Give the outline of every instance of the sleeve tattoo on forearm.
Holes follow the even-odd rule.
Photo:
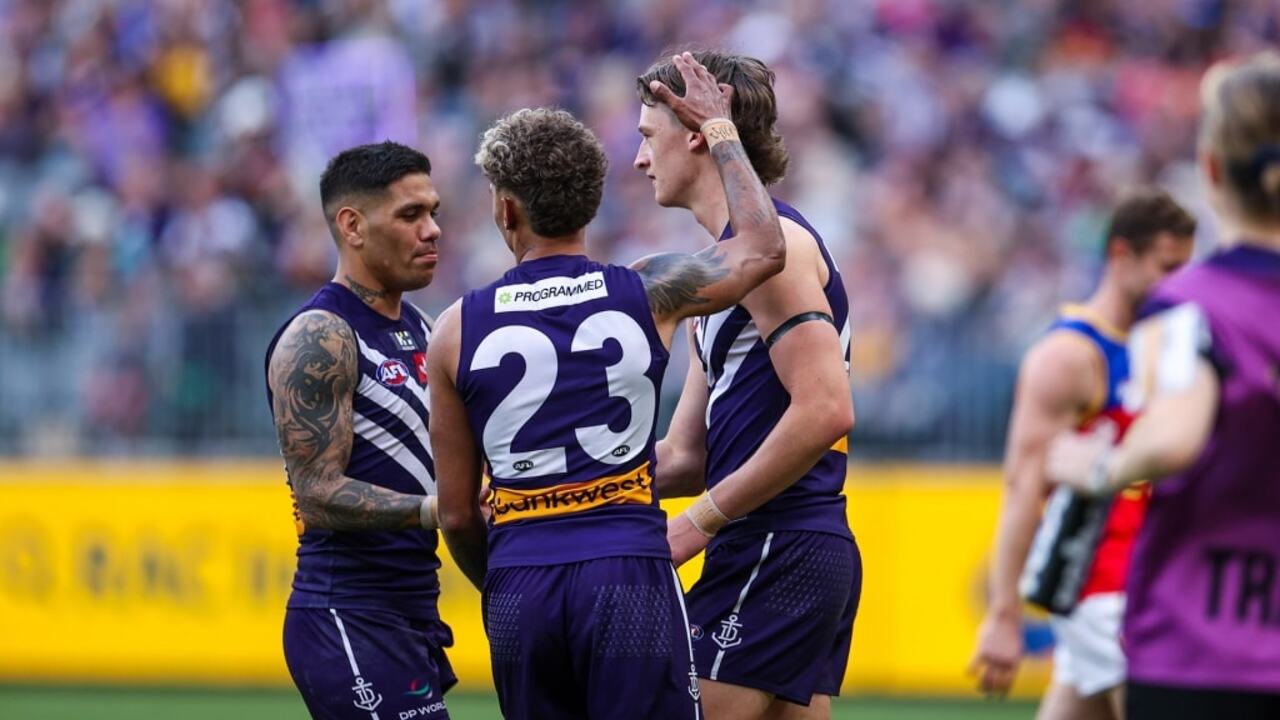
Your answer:
[[[325,313],[309,313],[300,316],[282,337],[271,363],[273,378],[273,408],[280,447],[303,519],[307,524],[334,530],[371,530],[409,527],[417,522],[420,499],[343,476],[352,448],[352,398],[358,378],[356,339],[345,321]]]

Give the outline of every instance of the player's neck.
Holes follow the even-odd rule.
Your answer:
[[[557,237],[543,237],[529,233],[518,236],[513,243],[513,250],[517,264],[551,256],[562,255],[587,255],[585,239],[585,228],[569,235]]]
[[[692,194],[692,199],[688,206],[698,223],[715,239],[719,239],[729,221],[729,210],[723,186],[717,172],[709,174],[705,173],[699,178],[698,185]]]
[[[385,289],[365,273],[352,269],[345,268],[340,264],[333,281],[348,288],[368,306],[380,314],[393,320],[398,320],[400,317],[401,299],[402,292]]]
[[[1105,278],[1091,297],[1086,301],[1085,306],[1100,319],[1119,332],[1127,333],[1135,320],[1136,310],[1115,281]]]
[[[1230,232],[1227,236],[1226,241],[1222,243],[1223,247],[1233,247],[1243,245],[1266,249],[1276,252],[1280,252],[1280,230],[1257,224],[1239,224],[1229,228]]]

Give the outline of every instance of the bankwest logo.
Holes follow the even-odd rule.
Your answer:
[[[524,490],[505,488],[494,488],[489,500],[495,524],[575,513],[605,505],[624,504],[652,504],[652,479],[649,473],[649,462],[636,469],[626,474],[605,477],[590,481]]]
[[[571,305],[609,296],[602,272],[598,271],[575,277],[558,277],[546,278],[530,284],[517,284],[498,287],[495,291],[494,312],[531,311],[554,307]]]

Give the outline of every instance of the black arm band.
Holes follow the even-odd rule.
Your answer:
[[[833,317],[825,312],[815,311],[811,311],[798,314],[790,318],[777,327],[768,337],[765,342],[767,347],[771,347],[779,341],[781,337],[795,327],[803,323],[813,321],[823,321],[829,323],[834,327],[836,322]]]

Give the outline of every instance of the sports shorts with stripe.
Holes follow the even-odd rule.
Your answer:
[[[452,633],[448,626],[438,619],[420,620],[383,610],[288,608],[284,625],[284,648],[287,665],[311,716],[318,720],[437,720],[449,718],[443,693],[458,682],[443,649],[452,645]]]
[[[790,702],[808,706],[813,694],[838,695],[848,661],[853,626],[861,591],[862,571],[859,550],[850,538],[819,532],[780,531],[717,539],[708,550],[702,574],[686,596],[699,677],[760,690]]]
[[[503,717],[509,720],[640,720],[656,718],[667,720],[700,720],[698,680],[694,668],[681,587],[670,560],[644,557],[608,557],[558,565],[491,568],[486,577],[483,599],[485,627],[489,639],[493,673]]]

